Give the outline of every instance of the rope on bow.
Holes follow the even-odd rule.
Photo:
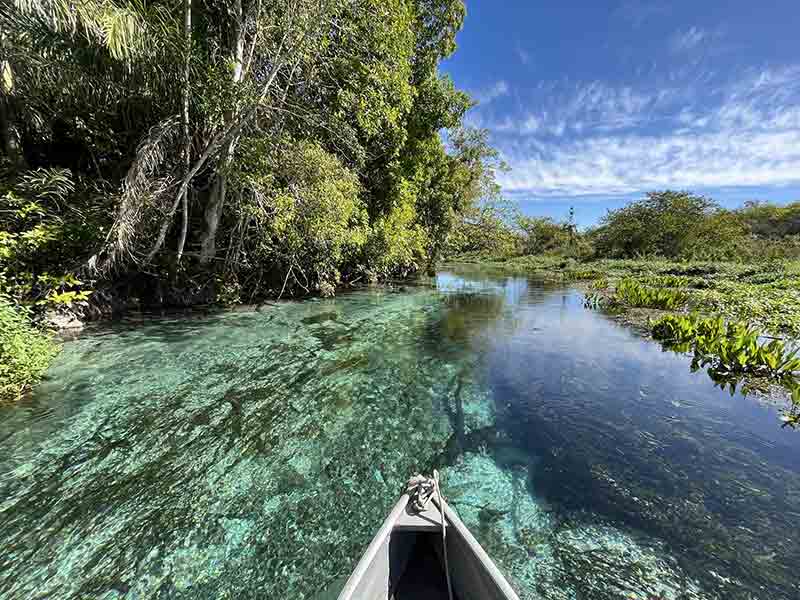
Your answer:
[[[446,526],[444,512],[444,506],[439,481],[439,474],[437,470],[434,470],[432,479],[418,474],[413,476],[408,480],[405,492],[410,498],[409,503],[413,512],[419,513],[424,511],[435,493],[437,496],[438,504],[441,520],[441,525],[443,549],[444,567],[447,583],[449,600],[453,600],[452,588],[449,570],[446,537]]]

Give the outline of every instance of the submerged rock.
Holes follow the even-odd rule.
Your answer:
[[[73,331],[77,331],[84,328],[84,323],[74,314],[70,312],[61,312],[53,310],[49,310],[45,314],[44,318],[46,327],[58,330]]]

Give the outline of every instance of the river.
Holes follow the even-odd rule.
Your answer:
[[[689,358],[665,351],[598,312],[584,308],[579,290],[473,268],[452,267],[416,284],[352,291],[331,300],[317,299],[195,317],[132,318],[95,327],[66,346],[35,395],[14,407],[0,407],[0,595],[3,599],[334,598],[411,473],[441,470],[444,493],[524,599],[798,599],[800,546],[800,432],[780,428],[779,408],[718,389],[702,371],[691,373]]]

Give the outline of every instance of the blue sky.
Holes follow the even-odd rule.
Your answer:
[[[468,15],[458,39],[458,51],[441,67],[460,87],[469,90],[480,104],[469,112],[468,124],[489,129],[492,141],[512,170],[499,178],[506,196],[518,202],[525,212],[562,218],[573,205],[579,225],[591,225],[609,208],[616,208],[652,189],[686,189],[710,196],[725,206],[736,206],[751,198],[785,202],[800,199],[800,5],[797,0],[744,1],[740,0],[538,0],[466,0]]]

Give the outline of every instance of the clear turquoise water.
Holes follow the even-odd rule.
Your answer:
[[[720,391],[703,373],[690,373],[688,357],[666,353],[600,314],[583,308],[581,293],[478,270],[442,271],[429,285],[352,292],[333,300],[317,300],[195,318],[153,318],[100,327],[69,343],[33,399],[0,411],[0,598],[333,598],[412,472],[442,470],[446,495],[524,598],[569,599],[691,598],[800,599],[795,569],[800,562],[800,433],[780,428],[779,408]]]

